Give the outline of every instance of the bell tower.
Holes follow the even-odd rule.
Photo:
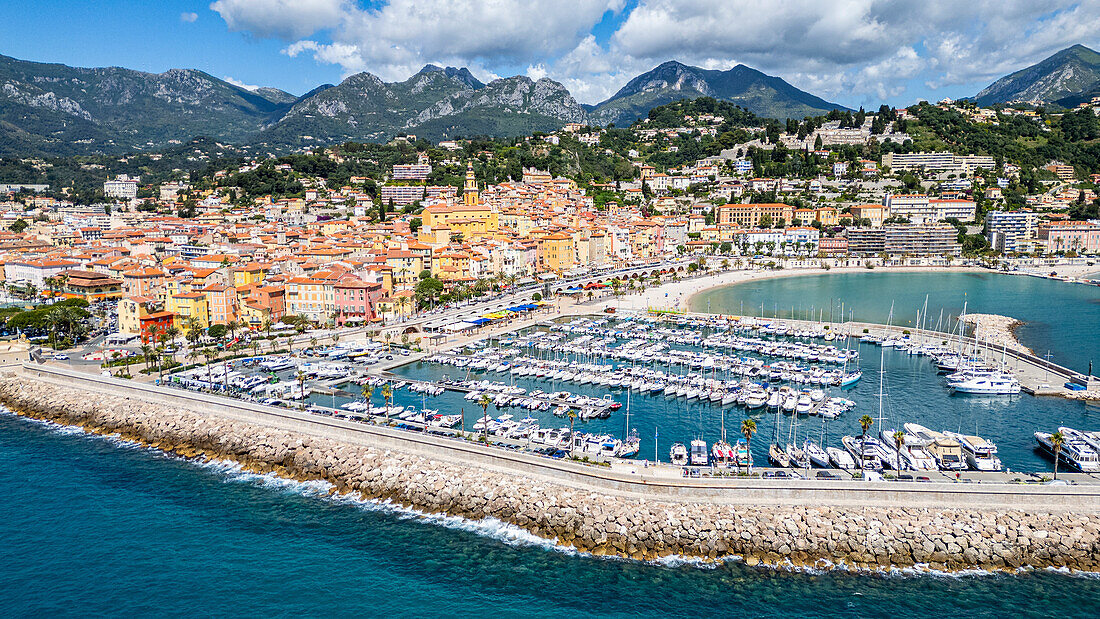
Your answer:
[[[477,206],[480,202],[478,188],[471,161],[468,163],[463,191],[463,196],[464,204],[468,206]]]

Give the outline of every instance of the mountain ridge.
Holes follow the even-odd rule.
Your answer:
[[[1100,54],[1084,45],[1078,44],[1059,51],[1040,61],[996,80],[973,97],[975,103],[985,106],[1016,101],[1048,103],[1071,99],[1089,92],[1100,90]]]
[[[564,85],[548,78],[534,79],[520,75],[482,82],[467,69],[428,64],[404,81],[387,82],[368,72],[352,74],[337,84],[323,84],[299,97],[269,86],[249,90],[195,69],[170,69],[158,74],[118,67],[86,68],[22,60],[0,55],[0,155],[66,155],[151,149],[200,137],[277,151],[306,148],[346,141],[385,141],[398,134],[412,133],[433,140],[473,135],[510,136],[556,130],[569,121],[590,124],[627,124],[645,116],[652,107],[684,98],[707,96],[732,101],[764,116],[788,113],[796,118],[840,107],[742,64],[727,71],[706,70],[670,60],[637,77],[607,100],[595,105],[580,105]]]

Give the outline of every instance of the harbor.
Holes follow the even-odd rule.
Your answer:
[[[552,458],[576,458],[671,476],[773,475],[827,479],[874,475],[905,481],[926,481],[937,475],[989,483],[1003,470],[1002,481],[1039,480],[1051,476],[1053,454],[1035,434],[1063,429],[1086,432],[1084,459],[1068,448],[1060,454],[1062,475],[1091,470],[1081,461],[1100,449],[1090,427],[1063,418],[1007,428],[998,411],[1084,407],[1028,395],[1053,390],[1050,382],[1081,380],[1076,374],[1032,356],[955,333],[852,322],[838,323],[692,314],[626,313],[618,315],[571,315],[436,348],[435,352],[399,355],[383,368],[366,363],[387,355],[376,343],[349,342],[300,352],[302,358],[251,359],[198,368],[167,378],[168,385],[224,392],[271,405],[305,409],[313,414],[442,435],[475,439]],[[923,398],[899,397],[896,372],[920,383]],[[956,415],[921,411],[940,398]],[[1000,393],[983,393],[992,376]],[[755,428],[746,436],[745,421]]]

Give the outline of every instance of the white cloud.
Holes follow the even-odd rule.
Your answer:
[[[222,79],[226,82],[243,89],[250,91],[254,91],[260,88],[262,86],[248,84],[244,82],[229,76],[224,76]]]
[[[309,36],[320,30],[337,27],[354,7],[348,0],[217,0],[208,7],[222,16],[231,31],[245,31],[260,37],[269,38],[297,39]]]
[[[347,73],[368,70],[387,80],[402,80],[428,63],[468,67],[479,75],[512,74],[517,66],[531,78],[549,77],[565,84],[579,101],[594,103],[612,94],[630,78],[671,58],[706,68],[725,69],[739,63],[785,78],[797,87],[849,104],[917,97],[905,90],[915,83],[935,88],[981,85],[1074,43],[1100,43],[1100,0],[830,0],[641,0],[623,18],[610,39],[601,45],[591,31],[607,12],[624,12],[625,0],[560,0],[535,4],[522,0],[393,0],[366,8],[357,0],[217,0],[210,5],[232,30],[288,41],[283,53],[293,56],[309,53],[317,62],[339,65]]]
[[[198,18],[198,14],[194,12],[182,12],[180,15],[180,21],[187,23],[192,23],[196,22]]]

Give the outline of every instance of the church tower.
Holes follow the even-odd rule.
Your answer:
[[[463,196],[464,204],[468,206],[477,206],[480,202],[478,188],[471,161],[468,163],[463,191]]]

